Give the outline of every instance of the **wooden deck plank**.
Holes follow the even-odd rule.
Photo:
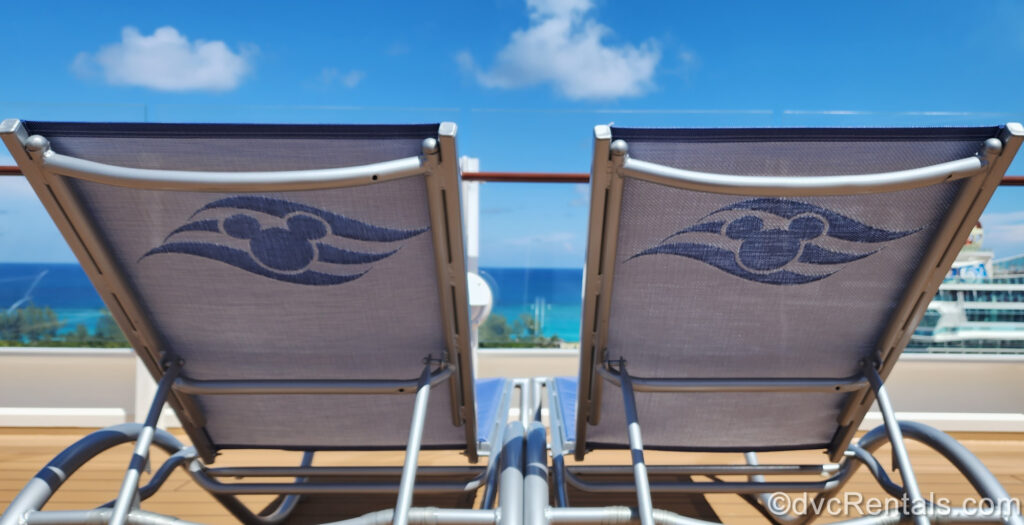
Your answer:
[[[30,478],[55,455],[88,432],[82,429],[0,429],[0,508],[4,508]],[[97,457],[72,477],[45,508],[53,510],[91,508],[115,497],[132,445],[125,444],[114,448]],[[186,473],[179,469],[174,473],[160,492],[142,505],[144,509],[202,523],[228,524],[237,522],[213,498],[193,483]],[[1024,434],[992,434],[973,433],[955,435],[993,471],[1013,497],[1024,498]],[[939,455],[912,441],[908,448],[924,494],[934,492],[958,505],[975,494],[969,484]],[[316,465],[402,465],[402,452],[332,452],[317,454]],[[735,495],[708,495],[707,500],[714,512],[726,523],[767,523],[760,515]],[[293,465],[298,463],[301,454],[291,452],[227,451],[217,460],[217,465]],[[692,463],[697,464],[743,464],[741,455],[688,454],[648,452],[646,456],[650,464]],[[759,455],[762,462],[816,463],[825,460],[821,453],[786,452]],[[866,498],[883,496],[875,481],[861,468],[847,486],[847,491],[861,493]],[[423,451],[420,465],[465,465],[465,458],[452,452]],[[583,464],[628,464],[628,451],[599,451],[589,455]],[[256,509],[271,502],[271,496],[252,496],[244,499]],[[328,512],[322,501],[311,507],[314,516]],[[379,505],[386,500],[374,498],[363,498],[365,505]],[[154,452],[154,468],[167,455],[161,452]],[[883,447],[877,455],[887,463],[888,453]],[[835,521],[840,517],[824,517],[823,523]],[[180,432],[175,432],[181,440],[186,440]]]

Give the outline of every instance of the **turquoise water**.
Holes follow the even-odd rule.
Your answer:
[[[0,267],[0,312],[6,312],[15,308],[31,304],[37,307],[49,307],[54,311],[60,324],[57,334],[65,334],[73,332],[79,324],[84,325],[91,334],[95,332],[97,322],[103,314],[104,306],[81,267],[76,263],[56,264],[22,263],[2,263]]]
[[[543,321],[539,331],[546,337],[557,335],[565,341],[574,342],[579,341],[582,275],[582,269],[518,268],[482,268],[480,273],[491,287],[495,299],[492,313],[504,316],[511,324],[523,314],[534,316]],[[104,306],[79,264],[0,263],[0,312],[29,304],[53,309],[61,325],[57,333],[71,333],[80,323],[93,333]],[[544,314],[537,317],[538,309]]]
[[[546,313],[544,322],[540,329],[541,334],[546,337],[550,337],[556,335],[564,341],[569,342],[578,342],[580,333],[580,305],[556,305],[548,304],[545,309]],[[502,315],[510,324],[523,313],[533,315],[534,311],[532,307],[528,308],[521,306],[497,306],[492,309],[492,315]]]
[[[494,296],[493,314],[503,315],[510,324],[522,314],[527,314],[541,321],[540,333],[546,337],[557,335],[566,342],[579,342],[582,288],[582,269],[546,268],[480,268],[480,274],[488,282]]]

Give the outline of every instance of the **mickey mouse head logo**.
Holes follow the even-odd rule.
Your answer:
[[[327,226],[321,219],[305,214],[295,214],[289,217],[286,222],[287,228],[273,227],[263,229],[256,219],[248,215],[236,214],[222,221],[224,232],[235,238],[249,240],[251,253],[261,264],[278,271],[296,271],[307,267],[316,258],[316,250],[312,242],[326,236],[328,232]]]
[[[825,224],[821,219],[811,216],[801,216],[792,220],[787,229],[765,229],[763,219],[753,216],[745,216],[730,223],[726,229],[726,236],[732,239],[743,241],[738,252],[740,262],[748,268],[759,271],[768,271],[783,267],[799,255],[803,242],[817,238],[825,232]]]

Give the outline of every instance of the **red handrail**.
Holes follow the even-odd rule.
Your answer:
[[[462,172],[462,180],[469,181],[512,182],[547,182],[570,183],[589,183],[589,173],[533,173],[511,172]]]

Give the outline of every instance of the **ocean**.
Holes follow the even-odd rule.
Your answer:
[[[29,263],[0,263],[0,313],[30,304],[40,307],[49,307],[54,310],[61,324],[57,334],[73,332],[80,323],[91,332],[95,332],[96,325],[105,307],[82,268],[76,263],[51,264]]]
[[[564,341],[579,342],[581,301],[582,269],[518,268],[481,268],[480,273],[492,289],[494,300],[492,314],[502,315],[510,324],[524,314],[532,316],[539,321],[539,332],[546,337],[557,335]],[[0,263],[0,312],[31,303],[38,307],[51,307],[61,323],[60,333],[73,332],[80,323],[93,333],[104,306],[81,267],[77,263],[54,264],[28,263]]]
[[[494,299],[492,314],[502,315],[510,324],[525,313],[533,317],[539,322],[539,332],[546,337],[557,336],[566,342],[579,342],[583,269],[545,268],[492,268],[482,267],[479,272],[491,288]]]

